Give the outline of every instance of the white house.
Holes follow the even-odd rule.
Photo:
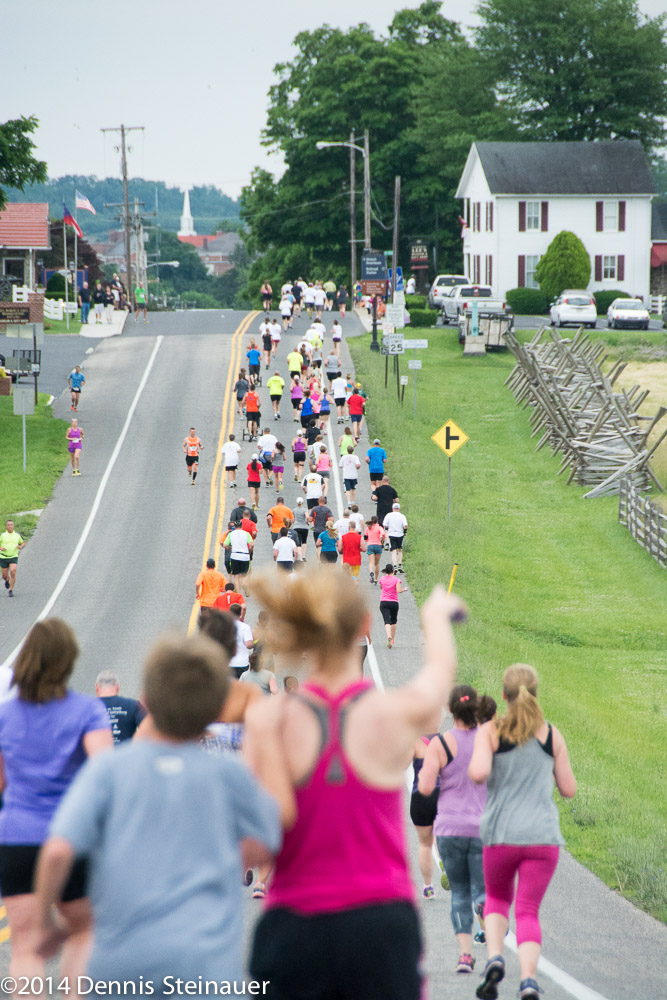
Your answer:
[[[591,258],[591,291],[618,288],[645,299],[649,298],[651,243],[651,200],[655,193],[644,151],[640,141],[617,141],[599,142],[479,142],[472,144],[455,197],[464,199],[462,235],[464,270],[472,282],[490,284],[499,297],[514,287],[538,287],[534,274],[539,260],[555,236],[564,229],[578,234]]]

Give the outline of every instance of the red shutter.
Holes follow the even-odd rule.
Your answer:
[[[602,255],[595,255],[595,281],[602,281]]]
[[[546,200],[541,203],[541,232],[548,232],[548,210],[549,204]]]
[[[526,232],[526,202],[521,200],[518,204],[519,212],[519,232]]]
[[[618,281],[625,281],[625,259],[624,255],[617,255],[617,277]]]
[[[518,287],[525,287],[525,255],[519,255],[518,260]],[[525,211],[525,203],[519,203],[524,205],[524,213]]]
[[[481,222],[481,203],[476,203],[477,217],[477,230],[481,232],[482,231]]]
[[[493,219],[494,213],[494,205],[492,201],[489,205],[489,229],[492,233],[493,230],[494,218]]]
[[[621,232],[625,231],[626,227],[626,202],[622,199],[618,204],[618,230]]]
[[[596,232],[603,232],[604,222],[604,203],[601,201],[596,201]]]
[[[489,255],[487,259],[488,263],[488,279],[487,283],[492,286],[493,282],[493,257]]]

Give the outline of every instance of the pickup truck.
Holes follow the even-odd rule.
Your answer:
[[[458,285],[452,289],[451,294],[442,302],[442,317],[443,325],[450,323],[458,323],[459,318],[471,309],[473,300],[478,300],[478,314],[504,314],[506,310],[506,302],[501,299],[494,299],[491,286],[469,285]]]

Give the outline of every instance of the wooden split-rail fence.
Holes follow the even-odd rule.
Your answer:
[[[650,392],[637,386],[616,391],[614,386],[626,366],[624,362],[616,362],[608,373],[603,373],[602,366],[607,357],[603,343],[593,343],[581,327],[571,338],[565,339],[556,330],[542,326],[529,343],[521,344],[512,331],[505,334],[505,343],[518,362],[506,381],[522,408],[531,408],[532,437],[538,437],[537,451],[548,445],[554,453],[563,455],[559,475],[568,470],[568,484],[574,481],[590,488],[585,498],[619,493],[621,480],[626,479],[639,491],[662,486],[651,469],[650,458],[667,435],[666,429],[649,445],[648,438],[667,412],[667,408],[660,406],[653,417],[638,413]]]
[[[626,526],[639,544],[662,566],[667,568],[667,514],[655,503],[637,489],[629,479],[621,479],[619,491],[619,521]]]

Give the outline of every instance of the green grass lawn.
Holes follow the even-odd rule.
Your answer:
[[[45,334],[51,335],[54,334],[66,334],[77,335],[80,333],[82,325],[78,316],[70,316],[69,323],[69,331],[67,328],[67,319],[59,320],[55,320],[45,319],[44,324]]]
[[[406,555],[407,578],[421,604],[436,581],[448,582],[453,562],[459,562],[456,588],[470,606],[470,621],[457,631],[461,678],[500,700],[502,670],[513,662],[533,663],[541,677],[541,698],[547,717],[562,730],[568,743],[580,790],[574,800],[560,802],[563,831],[570,851],[601,878],[660,919],[667,920],[667,831],[664,778],[667,645],[666,574],[617,522],[617,499],[583,500],[584,489],[555,478],[560,461],[545,448],[537,454],[529,435],[528,411],[520,410],[504,381],[515,363],[507,351],[464,360],[453,330],[425,330],[416,335],[429,339],[429,351],[419,351],[417,414],[412,411],[412,371],[403,406],[397,404],[396,377],[390,373],[388,390],[384,390],[384,358],[369,352],[369,336],[349,341],[357,372],[369,396],[369,432],[380,437],[389,455],[388,468],[410,524]],[[447,458],[429,438],[448,419],[453,419],[471,439],[453,458],[452,519],[447,522]],[[407,359],[402,358],[400,371],[407,375]]]
[[[2,444],[0,451],[0,522],[3,526],[7,518],[14,517],[17,529],[26,539],[34,532],[38,518],[32,515],[15,516],[16,512],[43,508],[52,494],[54,485],[68,460],[68,455],[65,437],[68,422],[54,419],[51,407],[46,407],[49,395],[40,393],[35,415],[26,418],[27,464],[25,474],[23,470],[22,424],[21,417],[13,415],[13,400],[9,397],[0,397],[0,440]]]

